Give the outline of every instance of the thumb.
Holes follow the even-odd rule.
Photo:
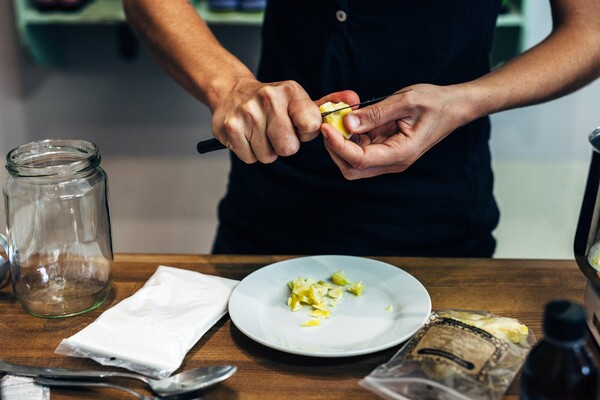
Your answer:
[[[347,128],[353,133],[365,133],[382,126],[402,118],[401,114],[408,110],[405,109],[406,103],[404,94],[413,90],[412,88],[406,88],[393,93],[383,100],[372,105],[355,110],[345,116],[344,122]]]
[[[344,121],[345,126],[350,130],[350,132],[359,134],[371,131],[388,123],[397,119],[397,113],[392,106],[393,103],[384,101],[373,105],[369,106],[353,111],[345,116]]]
[[[362,133],[364,132],[360,131],[361,126],[361,122],[360,118],[356,115],[352,113],[348,113],[344,118],[344,124],[349,131],[353,133]]]

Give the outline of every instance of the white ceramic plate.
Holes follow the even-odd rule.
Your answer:
[[[421,283],[402,269],[380,261],[358,257],[325,255],[291,259],[266,266],[250,274],[238,284],[232,293],[229,302],[229,314],[236,327],[250,338],[268,347],[295,354],[323,357],[342,357],[360,355],[383,350],[403,342],[413,335],[424,323],[431,313],[431,301],[428,293]],[[298,277],[328,280],[337,270],[343,270],[350,281],[362,280],[365,285],[363,295],[358,297],[346,292],[341,302],[332,310],[330,318],[321,320],[321,325],[317,327],[303,327],[299,325],[309,319],[310,306],[292,313],[287,303],[290,292],[287,283]],[[391,304],[392,310],[387,309]]]

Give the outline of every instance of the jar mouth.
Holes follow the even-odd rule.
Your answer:
[[[38,177],[61,176],[85,172],[98,166],[100,159],[98,147],[93,143],[85,140],[65,139],[46,139],[25,144],[12,149],[6,156],[6,168],[11,175],[22,177]]]

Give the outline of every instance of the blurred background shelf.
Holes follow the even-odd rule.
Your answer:
[[[120,0],[94,0],[87,2],[82,8],[75,10],[41,10],[35,7],[32,0],[13,0],[14,4],[15,16],[17,20],[17,26],[25,28],[36,25],[71,24],[115,24],[124,22],[125,19]]]
[[[195,1],[195,6],[199,13],[207,23],[225,25],[230,24],[237,25],[260,26],[263,21],[263,12],[238,12],[234,11],[214,12],[210,10],[206,1]]]
[[[114,26],[120,29],[126,26],[125,17],[122,7],[121,0],[89,0],[81,8],[74,10],[41,10],[35,7],[33,0],[13,0],[13,5],[19,39],[24,50],[33,64],[50,65],[59,65],[61,41],[59,36],[56,32],[65,27],[105,25]],[[248,26],[261,26],[263,19],[263,12],[238,12],[232,11],[214,12],[210,10],[207,1],[196,0],[191,2],[208,24]],[[117,36],[122,39],[122,35]]]
[[[507,14],[503,14],[498,17],[497,24],[497,28],[512,27],[523,27],[525,22],[522,14],[518,13],[511,13]]]
[[[522,52],[524,48],[524,39],[526,35],[527,23],[526,13],[528,9],[527,0],[504,0],[504,13],[500,14],[497,20],[494,41],[492,46],[491,61],[492,67],[497,67]]]
[[[13,0],[14,10],[19,39],[24,50],[33,64],[48,65],[60,65],[60,50],[62,37],[60,33],[61,29],[67,29],[79,26],[115,26],[118,30],[117,40],[130,43],[125,48],[131,45],[133,39],[127,35],[125,17],[120,0],[88,0],[80,9],[67,11],[55,10],[41,10],[34,6],[33,0]],[[525,0],[510,0],[508,12],[499,16],[497,23],[497,32],[492,55],[492,64],[496,66],[520,53],[523,46],[523,34],[526,27],[523,13]],[[215,25],[260,26],[263,20],[263,12],[237,12],[233,11],[219,12],[210,11],[207,0],[196,0],[191,2],[207,23]]]
[[[113,24],[125,22],[125,18],[120,0],[91,0],[78,10],[70,10],[66,11],[56,10],[40,10],[32,5],[32,0],[13,0],[15,4],[15,9],[18,19],[24,26],[31,25],[66,24]],[[240,12],[232,11],[214,12],[210,10],[207,2],[197,0],[192,2],[200,14],[208,23],[225,24],[260,25],[263,19],[263,12]]]

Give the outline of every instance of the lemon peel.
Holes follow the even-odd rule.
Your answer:
[[[308,320],[301,324],[300,325],[300,326],[305,327],[311,327],[320,326],[321,324],[321,323],[320,319],[316,318],[312,318]]]
[[[329,310],[325,310],[317,309],[313,311],[310,314],[311,317],[322,318],[329,318],[331,314],[331,311]]]
[[[331,278],[334,284],[341,286],[345,286],[351,282],[346,278],[344,270],[340,270],[332,274]]]
[[[329,281],[318,281],[312,278],[308,278],[298,277],[288,282],[287,285],[291,292],[287,300],[287,304],[291,311],[294,312],[301,310],[306,306],[313,308],[309,316],[313,317],[300,325],[304,327],[313,326],[319,326],[321,319],[329,318],[331,315],[330,307],[334,308],[338,306],[346,289],[357,296],[362,294],[365,286],[361,280],[352,283],[347,279],[343,270],[339,270],[332,274]]]
[[[360,280],[353,283],[348,287],[348,291],[352,293],[357,296],[361,296],[364,290],[365,284]]]

